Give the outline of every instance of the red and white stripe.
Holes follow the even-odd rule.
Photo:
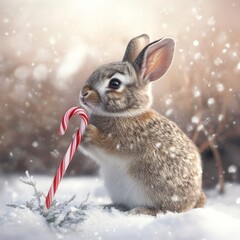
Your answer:
[[[65,114],[62,119],[58,132],[60,135],[64,135],[67,129],[69,121],[70,120],[72,116],[76,115],[80,116],[80,126],[77,131],[65,155],[56,173],[52,184],[47,195],[45,203],[46,208],[49,209],[50,206],[53,200],[55,194],[64,174],[68,166],[71,161],[76,150],[78,146],[81,141],[81,137],[85,129],[88,124],[88,116],[86,112],[82,109],[79,107],[71,107]]]

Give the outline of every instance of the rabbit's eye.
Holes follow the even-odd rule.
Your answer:
[[[109,85],[108,87],[112,89],[119,89],[121,86],[121,81],[119,79],[115,78],[114,78],[110,80]]]

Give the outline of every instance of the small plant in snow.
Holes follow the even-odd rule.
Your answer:
[[[10,204],[6,205],[13,208],[28,209],[35,213],[42,215],[45,219],[48,224],[52,227],[59,230],[59,231],[64,230],[65,233],[68,230],[73,230],[75,226],[84,220],[86,216],[85,212],[88,208],[87,200],[89,195],[87,197],[80,205],[69,205],[75,199],[76,195],[74,195],[69,199],[63,203],[59,203],[55,200],[53,201],[51,206],[49,210],[45,210],[45,199],[46,197],[44,193],[38,189],[37,184],[34,178],[30,175],[28,171],[25,171],[26,177],[18,179],[25,184],[32,186],[34,191],[33,198],[20,205]]]

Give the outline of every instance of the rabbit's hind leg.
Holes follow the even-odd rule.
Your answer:
[[[206,194],[205,196],[204,192],[201,192],[200,196],[194,208],[203,208],[206,202]]]

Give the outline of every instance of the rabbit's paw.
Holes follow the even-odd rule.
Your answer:
[[[137,207],[135,208],[134,208],[131,210],[129,212],[130,215],[147,215],[156,216],[158,214],[164,213],[160,210],[155,208],[141,207]]]
[[[82,138],[82,143],[85,144],[94,143],[98,141],[99,137],[99,130],[94,126],[90,124],[90,126],[89,124],[85,131]]]

